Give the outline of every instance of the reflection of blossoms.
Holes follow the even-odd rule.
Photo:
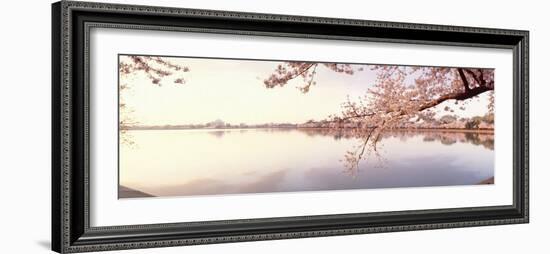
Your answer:
[[[476,145],[481,145],[487,149],[494,150],[494,135],[492,131],[488,133],[481,133],[468,131],[466,132],[447,130],[425,130],[427,131],[417,130],[411,131],[395,129],[391,132],[383,131],[379,128],[371,128],[361,132],[362,134],[358,137],[362,142],[344,155],[344,164],[348,171],[353,172],[357,171],[360,163],[363,158],[368,158],[372,152],[378,160],[383,160],[377,148],[379,140],[389,137],[398,137],[404,141],[408,138],[420,135],[424,135],[424,141],[438,141],[444,145],[451,145],[458,142],[463,143],[470,143]],[[373,136],[377,136],[377,140],[372,141]],[[380,133],[375,133],[377,131]]]
[[[386,131],[379,135],[379,142],[385,139],[392,138],[396,138],[402,141],[406,141],[411,138],[420,136],[424,142],[438,142],[444,145],[450,145],[458,143],[467,143],[482,146],[487,149],[494,150],[494,134],[490,131],[482,132],[478,132],[454,130],[410,130],[397,129],[390,131]],[[346,152],[342,161],[347,172],[352,176],[356,176],[360,164],[362,160],[367,158],[376,159],[380,166],[383,166],[385,159],[380,150],[380,146],[376,149],[368,149],[366,142],[368,138],[364,136],[365,132],[357,128],[353,129],[339,128],[341,129],[323,128],[298,128],[299,131],[304,133],[309,136],[331,136],[335,139],[358,139],[359,143]]]
[[[444,145],[451,145],[457,143],[467,143],[475,145],[480,145],[487,149],[494,150],[494,136],[493,132],[480,132],[458,131],[435,130],[419,131],[418,130],[412,131],[408,131],[405,130],[401,131],[394,131],[385,133],[383,136],[384,138],[391,137],[401,138],[399,139],[405,141],[408,139],[419,135],[423,135],[423,140],[428,142],[433,141],[437,141]]]

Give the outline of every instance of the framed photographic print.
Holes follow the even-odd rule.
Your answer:
[[[52,250],[63,253],[308,237],[521,223],[528,223],[528,31],[233,12],[65,1],[52,4],[52,137]]]

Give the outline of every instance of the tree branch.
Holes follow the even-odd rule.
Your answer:
[[[418,112],[434,107],[448,100],[464,100],[472,98],[487,91],[493,90],[493,87],[484,86],[479,86],[469,90],[465,92],[457,92],[443,95],[436,99],[425,103],[419,106]],[[375,113],[371,113],[359,114],[354,114],[356,115],[340,118],[328,122],[341,122],[352,119],[363,118],[375,115]],[[394,117],[399,117],[404,115],[407,113],[401,109]],[[387,110],[385,113],[389,113]]]
[[[484,86],[479,86],[469,90],[465,92],[460,92],[452,93],[441,96],[437,99],[428,102],[424,104],[419,107],[418,111],[422,111],[429,108],[436,106],[448,100],[454,99],[455,100],[465,100],[476,96],[487,91],[493,90],[492,88]]]
[[[470,90],[469,81],[468,82],[466,75],[465,77],[464,69],[462,68],[457,68],[457,70],[458,72],[464,87],[466,91],[468,91]]]
[[[300,72],[294,75],[287,80],[287,81],[290,80],[291,80],[299,76],[300,76],[310,69],[311,67],[319,65],[316,63],[312,63],[314,64],[311,64]]]
[[[313,83],[314,77],[316,73],[316,71],[318,64],[313,64],[299,74],[297,75],[301,75],[311,68],[313,65],[314,67],[312,73],[311,71],[311,76],[309,81],[307,85],[304,86],[299,88],[303,93],[307,93],[309,90],[309,89]]]
[[[483,73],[483,69],[479,68],[478,70],[477,68],[478,74],[476,74],[473,70],[469,69],[465,69],[465,71],[466,71],[472,76],[479,86],[487,86],[487,83],[483,76],[484,72]]]

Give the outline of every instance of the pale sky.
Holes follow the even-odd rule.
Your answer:
[[[368,88],[374,84],[376,73],[364,65],[355,65],[356,69],[363,66],[364,70],[351,75],[336,73],[320,65],[315,76],[316,85],[312,87],[308,93],[303,94],[296,87],[303,84],[301,77],[292,81],[284,87],[266,88],[262,81],[270,75],[280,62],[267,61],[166,57],[165,59],[177,64],[189,67],[190,71],[182,75],[175,74],[162,80],[162,87],[155,85],[142,73],[121,77],[120,83],[129,85],[130,89],[122,92],[119,97],[133,111],[131,116],[139,125],[192,124],[202,124],[220,119],[227,123],[235,124],[244,123],[249,124],[274,123],[303,123],[310,119],[321,120],[332,114],[341,113],[341,106],[349,94],[352,100],[365,95]],[[485,114],[487,110],[488,96],[484,95],[468,104],[465,111],[456,110],[456,115],[468,117]],[[185,77],[186,84],[173,84],[173,78]],[[448,103],[439,107],[449,106],[454,107],[454,103]],[[127,57],[121,56],[119,60],[124,61]]]

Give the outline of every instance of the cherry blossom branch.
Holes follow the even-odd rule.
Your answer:
[[[146,75],[148,79],[150,79],[152,84],[160,85],[163,78],[173,75],[175,72],[182,73],[189,72],[189,67],[176,64],[161,57],[141,56],[127,56],[128,61],[121,61],[119,64],[119,73],[126,76],[132,74],[142,73]],[[185,80],[181,77],[174,79],[174,83],[184,84]]]
[[[311,86],[315,84],[314,78],[318,66],[321,65],[334,72],[347,74],[350,75],[355,73],[349,64],[323,63],[297,62],[285,62],[278,65],[274,72],[268,78],[264,79],[264,84],[267,88],[282,87],[292,80],[302,76],[304,85],[298,87],[302,93],[307,93]]]

